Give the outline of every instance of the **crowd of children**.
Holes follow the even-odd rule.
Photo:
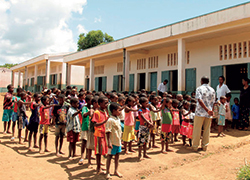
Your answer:
[[[81,157],[78,164],[83,164],[85,150],[89,165],[91,165],[92,155],[92,150],[96,154],[97,173],[102,173],[101,162],[101,155],[107,156],[106,169],[107,178],[110,178],[110,165],[113,155],[115,159],[115,175],[122,177],[118,170],[119,160],[119,153],[121,153],[123,148],[125,154],[135,153],[132,147],[133,142],[138,144],[138,161],[147,158],[151,158],[147,154],[148,148],[159,148],[155,142],[156,136],[160,136],[161,144],[161,153],[166,154],[174,151],[169,147],[169,143],[177,142],[179,133],[182,137],[183,146],[192,146],[192,139],[193,127],[196,105],[195,93],[188,95],[165,93],[161,96],[157,96],[155,91],[148,93],[144,90],[135,93],[131,92],[118,93],[114,91],[105,93],[104,92],[86,91],[82,89],[78,92],[76,87],[67,87],[67,90],[61,90],[54,88],[50,90],[44,89],[41,94],[37,93],[33,94],[32,99],[30,94],[26,92],[21,88],[17,88],[17,93],[13,95],[14,86],[8,85],[8,91],[4,98],[4,110],[3,114],[4,128],[4,134],[9,133],[12,120],[12,142],[15,138],[15,126],[17,121],[19,143],[23,145],[22,138],[22,130],[25,129],[25,133],[24,142],[28,142],[28,149],[33,152],[35,148],[39,148],[39,153],[50,152],[47,146],[49,129],[50,125],[55,127],[55,147],[56,155],[59,157],[65,154],[62,150],[65,135],[69,144],[69,159],[72,159],[76,154],[76,144],[81,138]],[[231,120],[232,128],[238,128],[239,122],[239,101],[236,97],[234,100],[235,104],[230,109],[230,103],[231,95],[227,94],[226,96],[222,96],[219,101],[215,102],[213,108],[214,114],[211,128],[216,128],[218,124],[218,136],[225,136],[223,129],[227,130],[228,124]],[[27,116],[26,111],[29,107],[31,111],[31,117]],[[38,145],[37,142],[37,133],[39,132]],[[188,138],[189,145],[185,144]],[[44,142],[44,148],[42,148],[42,142]]]

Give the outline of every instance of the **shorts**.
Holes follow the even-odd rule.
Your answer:
[[[150,138],[149,128],[145,126],[140,125],[139,128],[139,135],[138,146],[143,146],[143,145],[148,143]]]
[[[14,122],[18,120],[18,113],[17,112],[13,112],[12,117],[12,121]]]
[[[86,148],[89,149],[94,150],[95,148],[94,144],[95,146],[94,139],[94,132],[92,132],[88,131],[87,136],[88,141],[87,139],[87,144]]]
[[[218,121],[218,125],[221,126],[225,126],[225,116],[221,116],[220,114]]]
[[[124,132],[122,138],[123,141],[126,142],[130,142],[134,140],[135,139],[134,130],[134,126],[126,126],[125,124],[124,128]]]
[[[112,145],[112,149],[108,148],[108,155],[115,155],[121,153],[122,149],[121,146],[118,146]]]
[[[2,121],[6,122],[10,122],[8,121],[12,120],[13,110],[11,109],[4,109],[2,119]]]
[[[55,136],[65,136],[65,133],[66,125],[56,125],[55,128]]]
[[[139,131],[140,121],[137,119],[136,118],[135,131],[138,132]]]
[[[172,133],[175,133],[176,134],[180,132],[180,125],[172,125]]]
[[[88,138],[88,131],[81,131],[80,139],[82,140],[86,140],[87,142]]]
[[[47,124],[40,124],[40,126],[39,130],[40,134],[48,134],[49,130],[49,125]]]
[[[27,117],[21,116],[20,118],[18,115],[18,129],[25,129],[23,128],[28,127],[28,121]]]
[[[168,142],[169,138],[170,140],[170,134],[172,133],[168,132],[161,132],[161,142],[166,142],[164,143]]]
[[[79,133],[72,132],[74,131],[72,130],[68,132],[67,135],[67,141],[72,143],[80,141],[79,140]]]
[[[94,141],[95,145],[95,155],[98,154],[102,155],[106,155],[108,150],[107,144],[106,142],[106,138],[104,137],[99,137],[95,136],[94,139],[95,143]]]
[[[38,131],[38,129],[39,123],[37,122],[30,121],[28,125],[28,130],[31,132],[37,133]]]

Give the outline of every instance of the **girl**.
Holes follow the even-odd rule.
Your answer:
[[[141,156],[142,146],[144,151],[143,156],[145,158],[150,158],[146,153],[147,145],[149,138],[149,128],[153,127],[153,124],[151,120],[150,113],[149,109],[147,108],[148,106],[148,99],[145,97],[141,97],[139,101],[140,105],[141,103],[141,107],[139,110],[139,118],[140,122],[139,131],[139,137],[138,144],[139,148],[138,155],[138,159],[141,160]]]
[[[150,135],[151,139],[150,138],[149,148],[151,148],[151,142],[152,140],[152,148],[159,148],[159,147],[155,145],[155,136],[157,132],[157,128],[156,130],[157,125],[157,121],[161,119],[160,112],[161,111],[157,109],[158,102],[158,98],[154,95],[151,95],[150,97],[151,105],[149,107],[151,116],[154,126],[154,128],[150,130]]]
[[[220,103],[218,101],[214,101],[216,102],[213,104],[213,117],[211,127],[211,132],[213,128],[215,131],[216,129],[216,124],[218,121],[218,116]]]
[[[232,95],[231,97],[231,93],[227,93],[226,96],[226,102],[225,103],[228,108],[225,115],[225,120],[226,118],[225,123],[225,128],[224,126],[225,131],[229,131],[228,128],[228,124],[231,123],[232,123],[232,117],[231,113],[232,115],[231,110],[230,102]]]
[[[222,136],[226,136],[225,135],[223,132],[223,126],[225,126],[225,117],[227,110],[227,105],[225,104],[226,100],[226,97],[225,96],[221,96],[220,99],[220,103],[221,103],[219,108],[219,112],[218,127],[219,125],[218,130],[218,137],[222,135]]]
[[[180,133],[182,135],[183,145],[184,147],[186,144],[186,137],[188,134],[189,129],[188,131],[188,129],[190,118],[189,116],[191,112],[189,109],[190,108],[190,104],[189,102],[185,100],[183,103],[182,116],[183,114],[183,121],[181,126]],[[191,140],[189,140],[190,146],[191,144]]]
[[[138,111],[134,111],[135,125],[135,131],[137,139],[138,140],[139,131],[140,121],[138,115]],[[138,109],[139,107],[138,108],[139,102],[139,100],[137,95],[135,94],[131,96],[135,99],[135,105],[134,103],[133,109]]]
[[[172,127],[172,132],[174,136],[174,141],[177,142],[178,142],[178,141],[177,137],[179,132],[180,132],[180,122],[179,111],[178,107],[179,101],[175,99],[173,101],[172,116],[173,116]]]
[[[138,109],[133,109],[132,107],[134,106],[135,100],[132,96],[130,96],[126,99],[126,102],[124,103],[128,105],[125,108],[125,112],[124,127],[124,131],[122,139],[124,142],[124,143],[125,154],[128,154],[127,147],[127,143],[129,143],[129,152],[135,152],[132,148],[132,142],[135,138],[134,131],[134,121],[135,123],[133,111],[138,111]]]
[[[187,136],[189,139],[190,146],[192,146],[192,141],[193,127],[193,122],[195,114],[196,104],[192,103],[190,109],[191,112],[189,116],[190,117],[190,121],[188,127],[188,135]]]
[[[162,120],[161,137],[161,144],[162,148],[161,152],[164,154],[167,154],[167,152],[173,152],[173,151],[169,149],[168,144],[169,136],[171,132],[172,126],[171,127],[172,121],[172,114],[170,110],[170,109],[172,105],[172,100],[169,98],[165,98],[164,96],[163,100],[162,109],[161,107],[162,116]],[[165,152],[164,149],[164,143],[165,145]]]

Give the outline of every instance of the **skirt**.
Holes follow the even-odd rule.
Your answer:
[[[134,130],[134,126],[128,126],[124,125],[124,130],[122,140],[125,142],[129,142],[134,140],[135,139]]]
[[[95,144],[95,154],[98,154],[103,155],[107,154],[108,150],[107,144],[106,142],[106,138],[104,137],[99,137],[95,136],[94,138]]]
[[[183,121],[181,126],[180,133],[182,135],[187,136],[189,131],[188,127],[189,125],[189,123],[184,121]]]
[[[188,128],[188,132],[187,137],[190,139],[192,139],[193,129],[193,125],[191,124],[189,124]]]
[[[172,133],[176,133],[174,134],[180,133],[180,125],[172,125]]]
[[[149,128],[145,126],[141,126],[140,124],[139,129],[139,135],[138,146],[142,146],[148,143],[150,138]]]
[[[168,133],[172,131],[172,125],[170,124],[162,124],[161,131],[164,132]]]

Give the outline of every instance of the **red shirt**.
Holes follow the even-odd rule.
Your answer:
[[[50,124],[50,123],[49,108],[45,109],[43,108],[46,107],[42,105],[40,108],[40,113],[41,119],[40,124]]]
[[[145,126],[146,124],[146,123],[142,117],[142,113],[144,117],[149,121],[151,121],[150,115],[150,111],[147,107],[146,109],[139,109],[138,113],[139,111],[139,115],[140,125]]]
[[[12,99],[13,95],[11,93],[7,92],[4,97],[3,109],[13,109],[13,104]]]
[[[96,123],[100,123],[107,120],[108,116],[106,111],[96,110],[93,115],[92,122]],[[94,136],[99,137],[105,137],[105,123],[99,126],[95,126],[95,129]]]

